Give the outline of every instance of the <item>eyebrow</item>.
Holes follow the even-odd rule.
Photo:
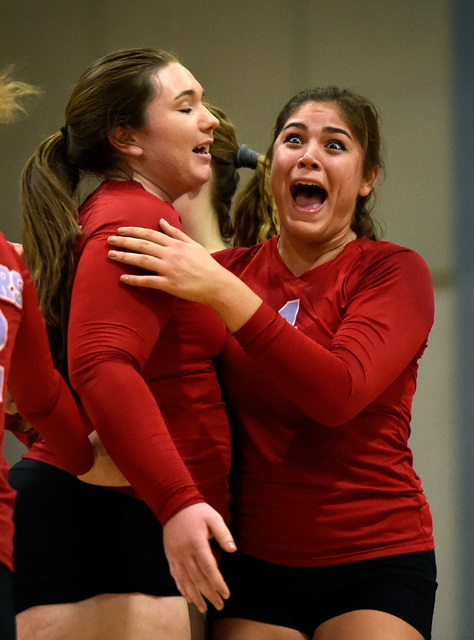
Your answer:
[[[334,133],[334,134],[338,133],[347,136],[352,142],[353,138],[346,130],[336,127],[331,126],[327,126],[323,128],[323,133]],[[289,128],[296,128],[304,131],[308,131],[308,127],[304,124],[299,122],[290,122],[283,128],[283,132],[284,131]]]
[[[344,135],[350,139],[352,141],[352,137],[347,130],[336,127],[328,126],[323,129],[324,132],[329,133],[338,133]]]
[[[188,89],[181,92],[173,99],[176,101],[180,99],[185,96],[195,96],[199,94],[196,91],[192,89]],[[203,100],[205,96],[205,91],[203,90],[202,89],[201,100]]]
[[[196,91],[191,89],[187,89],[189,90],[185,90],[178,94],[174,99],[174,100],[178,100],[183,97],[188,95],[192,96],[196,95]]]

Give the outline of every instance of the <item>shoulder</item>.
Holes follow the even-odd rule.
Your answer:
[[[273,238],[265,242],[249,247],[239,247],[223,250],[213,254],[213,257],[223,266],[237,275],[243,271],[257,256],[260,258],[264,258],[270,249],[270,243],[274,240]]]
[[[2,261],[16,261],[16,252],[13,245],[7,240],[3,233],[0,232],[0,254]]]
[[[411,272],[416,271],[430,276],[429,268],[426,262],[422,256],[412,249],[391,242],[379,240],[373,241],[366,238],[360,238],[356,241],[357,245],[357,260],[363,270],[367,270],[392,266],[397,266],[401,271]]]
[[[87,199],[80,207],[80,220],[82,224],[88,226],[100,224],[109,224],[117,226],[144,226],[152,228],[158,228],[159,219],[164,218],[175,226],[182,228],[179,215],[171,204],[163,201],[156,196],[147,191],[137,181],[107,181],[100,185]]]
[[[434,311],[434,298],[433,285],[430,271],[426,262],[416,251],[390,242],[382,241],[373,241],[366,239],[357,239],[352,250],[352,262],[346,265],[344,269],[344,288],[348,299],[352,299],[356,296],[363,295],[369,296],[375,304],[387,301],[403,301],[403,305],[408,309],[411,303],[418,309],[423,308],[430,319]]]
[[[6,302],[10,303],[19,308],[23,306],[23,290],[26,282],[29,286],[29,274],[24,263],[13,246],[7,241],[3,234],[0,233],[0,303]]]
[[[0,232],[0,262],[2,266],[12,270],[16,270],[20,272],[26,271],[26,267],[24,262],[15,247],[15,245],[7,240],[3,233]],[[22,245],[16,245],[20,248]]]

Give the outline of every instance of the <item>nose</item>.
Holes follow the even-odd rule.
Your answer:
[[[208,129],[214,130],[215,129],[219,126],[220,122],[217,117],[215,117],[203,104],[203,108],[205,113],[205,128]]]
[[[319,165],[318,164],[314,154],[309,151],[306,151],[304,155],[298,160],[298,166],[301,168],[310,168],[317,169]]]

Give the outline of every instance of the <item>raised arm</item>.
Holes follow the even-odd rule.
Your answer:
[[[128,228],[120,231],[130,237],[117,236],[108,240],[115,246],[139,253],[131,254],[114,251],[111,257],[118,261],[156,271],[157,275],[128,275],[121,278],[129,284],[158,288],[210,305],[216,310],[245,350],[276,385],[301,409],[317,422],[331,426],[345,423],[366,407],[395,380],[410,362],[414,362],[421,353],[433,321],[433,302],[431,278],[426,264],[416,253],[403,249],[382,257],[369,269],[361,273],[357,288],[330,344],[323,346],[291,325],[233,274],[227,272],[198,245],[167,224],[161,227],[167,234],[144,234],[142,230]]]

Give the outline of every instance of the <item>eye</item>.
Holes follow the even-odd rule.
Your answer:
[[[326,146],[328,149],[342,151],[346,150],[346,146],[341,142],[336,140],[330,140],[332,141],[328,142]]]
[[[192,109],[190,108],[183,108],[178,110],[179,112],[188,114],[192,112]]]
[[[286,143],[295,144],[301,144],[301,138],[298,134],[294,133],[290,133],[292,134],[288,134],[284,139],[285,144]]]

